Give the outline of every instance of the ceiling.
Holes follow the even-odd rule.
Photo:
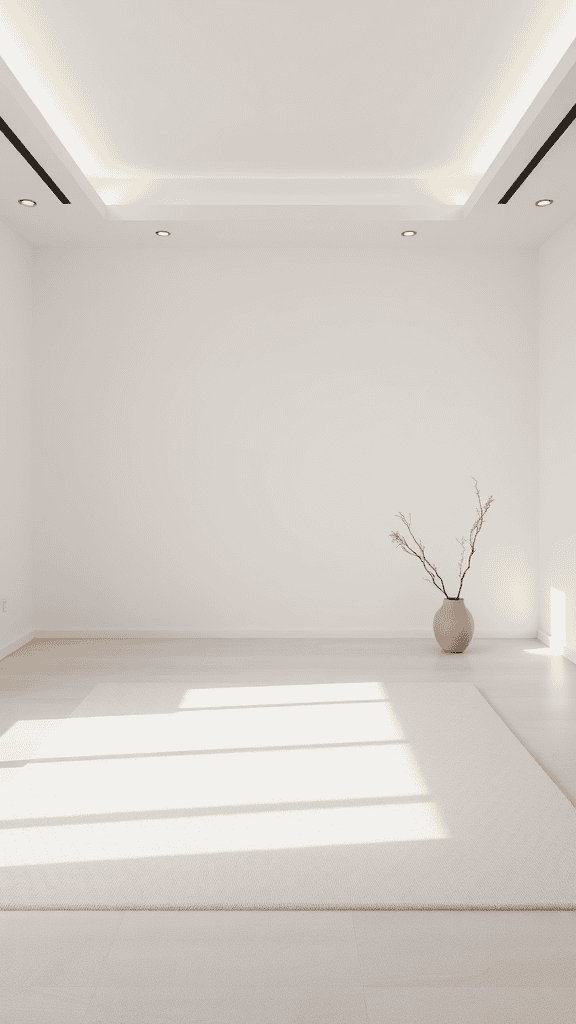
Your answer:
[[[535,246],[576,214],[576,119],[508,201],[498,202],[576,102],[576,0],[561,0],[289,0],[162,0],[0,0],[0,117],[69,201],[64,205],[5,134],[0,133],[0,218],[33,245],[136,247],[231,247],[287,245],[417,247],[461,245]],[[534,207],[541,197],[555,200],[549,208]],[[38,203],[29,210],[17,204],[21,197]],[[401,237],[404,229],[416,230],[415,238]],[[159,228],[172,233],[159,239]]]

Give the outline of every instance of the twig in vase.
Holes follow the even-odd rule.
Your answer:
[[[427,559],[424,553],[425,549],[421,542],[416,540],[411,529],[411,513],[408,521],[400,512],[398,515],[407,528],[414,542],[420,550],[420,554],[411,548],[405,538],[395,531],[390,534],[391,539],[404,551],[419,558],[427,571],[432,582],[444,595],[448,600],[455,600],[459,599],[464,578],[470,566],[471,557],[474,553],[476,539],[484,521],[484,517],[493,500],[491,495],[483,507],[476,479],[472,477],[475,482],[479,505],[479,517],[471,528],[469,542],[471,548],[466,569],[462,574],[462,566],[464,561],[466,540],[463,536],[461,540],[456,539],[462,546],[462,554],[459,565],[459,572],[460,586],[456,598],[449,598],[446,592],[443,581],[438,572],[436,566]],[[436,577],[440,581],[441,587],[436,581]],[[422,579],[427,581],[428,577]]]

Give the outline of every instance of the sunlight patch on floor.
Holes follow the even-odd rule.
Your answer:
[[[321,801],[426,796],[427,790],[407,743],[380,745],[217,754],[206,757],[202,755],[53,762],[31,766],[22,776],[22,788],[11,790],[12,812],[4,805],[3,819],[77,816],[151,810],[161,811]],[[26,781],[33,776],[34,786]]]
[[[48,736],[42,748],[42,758],[81,757],[176,752],[217,751],[360,742],[374,742],[406,739],[389,702],[366,702],[351,704],[310,705],[306,706],[230,708],[199,710],[193,715],[186,710],[163,714],[142,714],[102,715],[90,717],[70,717],[64,720],[56,731]]]
[[[415,803],[313,809],[235,814],[221,814],[187,818],[63,825],[59,826],[3,829],[0,867],[155,857],[189,856],[225,852],[292,849],[310,847],[439,839],[447,838],[447,833],[433,801]]]
[[[448,834],[382,684],[377,682],[190,688],[173,713],[101,715],[65,718],[4,792],[0,814],[3,826],[0,865],[8,866],[171,856],[446,838]],[[38,723],[18,721],[11,729],[24,741],[26,725],[36,730]]]

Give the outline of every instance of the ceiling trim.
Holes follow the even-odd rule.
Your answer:
[[[566,52],[510,135],[474,190],[463,208],[465,218],[488,193],[492,197],[493,187],[504,178],[505,182],[511,168],[522,166],[539,141],[538,134],[549,131],[563,113],[573,103],[576,68],[576,39],[568,48]],[[505,187],[503,183],[498,189]]]
[[[547,153],[563,134],[576,118],[576,104],[574,104],[567,114],[557,126],[507,191],[499,201],[499,204],[506,204],[536,167]]]
[[[70,200],[65,195],[59,188],[53,180],[16,135],[4,120],[0,116],[0,130],[23,157],[27,162],[63,204],[70,204]]]

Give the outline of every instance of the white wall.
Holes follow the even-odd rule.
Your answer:
[[[31,638],[33,626],[31,470],[32,466],[30,313],[32,297],[31,267],[32,255],[29,245],[0,221],[0,657],[5,657]],[[7,599],[7,611],[3,612],[3,600]]]
[[[474,616],[477,635],[534,636],[538,625],[537,567],[538,437],[537,252],[408,249],[404,252],[323,250],[173,251],[39,248],[35,252],[35,445],[37,586],[34,627],[39,630],[179,630],[194,635],[429,635],[443,595],[428,581],[420,562],[391,544],[390,531],[406,532],[395,513],[412,513],[412,527],[454,597],[458,587],[459,537],[468,535],[476,516],[475,476],[483,502],[494,495],[461,595]]]
[[[540,249],[540,349],[539,372],[540,407],[540,453],[541,475],[539,518],[540,525],[539,542],[540,618],[544,634],[554,634],[554,622],[551,613],[551,587],[565,598],[555,596],[560,613],[565,604],[566,645],[571,660],[576,660],[576,301],[576,218],[550,238]]]

